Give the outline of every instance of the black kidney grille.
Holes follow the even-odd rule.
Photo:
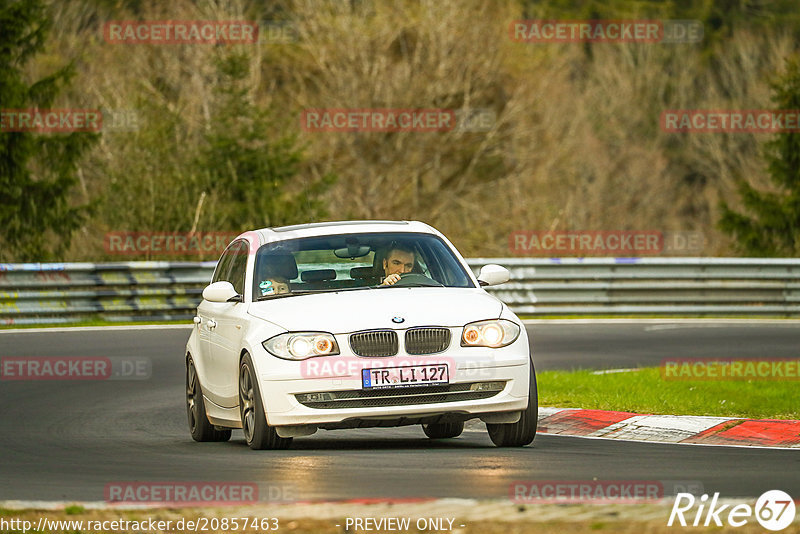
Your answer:
[[[350,335],[350,346],[354,353],[363,357],[385,357],[394,356],[398,351],[398,340],[397,333],[392,330],[380,330],[355,333]]]
[[[449,346],[451,338],[450,330],[446,328],[440,328],[425,327],[409,329],[405,335],[405,348],[407,353],[413,355],[433,354],[445,351]]]

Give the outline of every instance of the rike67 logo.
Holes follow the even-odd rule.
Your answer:
[[[719,493],[714,493],[710,501],[708,495],[704,494],[698,499],[690,493],[677,493],[667,526],[673,526],[675,519],[682,526],[717,526],[722,527],[724,523],[733,527],[740,527],[746,524],[754,517],[763,528],[772,531],[779,531],[784,529],[792,523],[795,517],[795,504],[791,496],[780,490],[771,490],[762,494],[757,500],[754,507],[747,504],[719,504]]]

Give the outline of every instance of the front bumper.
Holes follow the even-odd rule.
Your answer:
[[[330,428],[356,426],[358,421],[370,421],[378,426],[399,425],[422,419],[449,416],[465,419],[491,413],[520,411],[528,407],[530,360],[527,344],[516,343],[502,349],[461,349],[454,352],[415,358],[413,363],[447,361],[449,369],[449,384],[442,386],[423,386],[377,390],[363,390],[357,363],[373,367],[402,365],[413,357],[403,356],[350,360],[346,366],[334,366],[339,356],[311,359],[302,367],[299,362],[278,361],[266,352],[262,356],[271,360],[261,370],[260,387],[268,423],[273,426],[314,425]],[[309,377],[308,367],[314,364],[331,372]]]

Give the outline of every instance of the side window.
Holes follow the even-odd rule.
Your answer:
[[[244,289],[246,269],[249,248],[247,242],[243,241],[238,245],[231,248],[232,255],[230,272],[227,278],[231,283],[238,294],[243,295]]]
[[[236,246],[232,246],[227,248],[221,257],[214,272],[212,279],[212,283],[220,281],[228,281],[227,275],[230,269],[230,265],[233,257]]]

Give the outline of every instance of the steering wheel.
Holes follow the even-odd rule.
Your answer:
[[[390,287],[416,286],[415,285],[430,287],[441,287],[444,285],[423,274],[417,273],[406,273],[400,275],[400,279]]]

